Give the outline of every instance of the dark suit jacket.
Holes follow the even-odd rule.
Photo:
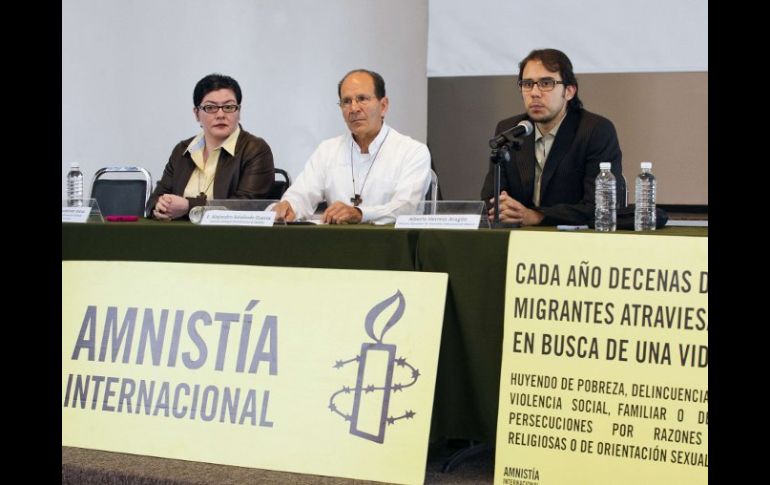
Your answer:
[[[540,210],[544,215],[541,225],[571,224],[575,225],[592,223],[594,217],[595,193],[595,179],[599,171],[599,162],[612,162],[611,170],[616,178],[617,196],[621,206],[625,192],[625,185],[622,175],[622,156],[614,125],[608,119],[584,110],[569,110],[558,131],[545,164],[541,182]],[[536,160],[535,155],[535,132],[524,138],[520,151],[511,151],[511,161],[501,163],[501,189],[529,208],[534,208],[533,199]],[[494,164],[490,163],[490,169],[486,177],[481,195],[486,202],[494,196]],[[523,114],[500,121],[494,134],[498,134],[516,125],[527,116]]]
[[[235,147],[235,153],[232,157],[227,151],[221,150],[213,183],[213,195],[215,199],[241,198],[246,199],[264,198],[274,181],[274,168],[272,152],[268,144],[264,140],[241,129]],[[146,207],[146,216],[152,219],[152,211],[160,195],[169,193],[181,196],[195,169],[195,165],[186,149],[194,137],[180,142],[173,150],[162,176],[150,198]],[[205,205],[205,198],[188,198],[191,210],[194,206]]]

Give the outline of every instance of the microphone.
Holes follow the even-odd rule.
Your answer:
[[[534,129],[533,124],[528,120],[521,120],[518,124],[511,128],[494,137],[489,140],[489,145],[493,150],[508,142],[513,138],[530,135]]]

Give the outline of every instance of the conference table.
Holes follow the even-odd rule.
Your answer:
[[[205,226],[183,221],[166,222],[143,220],[133,223],[62,224],[62,260],[108,260],[176,262],[352,269],[445,272],[449,275],[431,426],[431,442],[443,439],[466,439],[494,444],[495,440],[503,332],[506,267],[510,229],[450,230],[428,229],[396,229],[392,226],[355,225],[343,226],[296,225],[267,227]],[[637,235],[708,237],[708,227],[666,227],[657,231]],[[557,232],[555,228],[535,227],[512,230]],[[617,231],[630,234],[634,231]]]

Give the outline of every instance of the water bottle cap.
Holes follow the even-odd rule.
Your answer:
[[[608,171],[611,167],[611,163],[609,162],[601,162],[600,165],[600,169],[608,169]]]
[[[71,162],[70,164],[70,168],[75,169],[79,169],[80,167],[79,162]]]
[[[652,167],[652,163],[648,161],[643,161],[642,163],[641,161],[640,167],[643,169],[651,169]]]

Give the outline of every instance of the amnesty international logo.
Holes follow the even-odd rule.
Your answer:
[[[397,345],[383,342],[384,336],[403,316],[406,306],[404,296],[398,289],[395,294],[380,302],[370,309],[365,318],[364,326],[366,334],[375,342],[362,342],[360,354],[348,360],[337,360],[333,368],[340,369],[354,362],[358,363],[357,376],[355,387],[344,386],[332,394],[329,401],[329,409],[350,422],[350,434],[379,443],[384,443],[386,425],[393,425],[397,420],[414,418],[415,412],[407,409],[401,416],[388,416],[392,394],[399,392],[415,384],[420,375],[419,370],[409,364],[404,357],[396,358]],[[353,399],[351,414],[341,412],[335,402],[338,396],[352,395]],[[406,383],[393,383],[395,366],[409,369],[411,382]],[[375,323],[386,318],[387,311],[392,311],[392,315],[387,319],[378,337],[375,332]]]

